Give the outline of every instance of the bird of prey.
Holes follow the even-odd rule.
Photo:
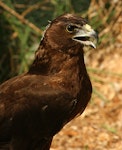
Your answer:
[[[62,129],[64,125],[83,112],[87,105],[90,99],[92,92],[92,86],[88,75],[86,69],[84,62],[83,49],[84,45],[91,46],[94,48],[96,47],[97,35],[96,33],[86,21],[84,18],[71,14],[65,14],[58,17],[51,22],[49,24],[46,29],[42,38],[38,49],[35,54],[35,58],[27,73],[18,76],[8,80],[0,85],[0,150],[49,150],[54,135]]]

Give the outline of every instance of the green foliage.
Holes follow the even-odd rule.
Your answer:
[[[12,50],[8,48],[12,47],[11,48],[13,47],[13,43],[11,39],[11,37],[12,29],[8,27],[10,26],[10,25],[8,21],[5,17],[4,15],[0,15],[0,37],[1,35],[0,40],[0,81],[4,80],[10,77],[10,73],[9,71],[11,67],[11,63],[10,54],[11,56],[10,50]]]
[[[86,13],[87,12],[91,2],[91,0],[85,0],[87,1],[83,0],[76,0],[78,1],[71,0],[72,4],[72,6],[74,10],[76,13],[81,13],[79,14],[84,13]]]

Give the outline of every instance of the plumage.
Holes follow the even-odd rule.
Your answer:
[[[85,67],[83,55],[83,45],[89,45],[95,48],[97,36],[94,30],[87,24],[86,20],[81,17],[74,15],[70,14],[66,14],[58,17],[49,24],[45,32],[41,41],[38,49],[35,54],[35,58],[33,63],[30,67],[28,72],[26,73],[8,80],[0,85],[0,150],[49,150],[54,135],[60,131],[65,124],[72,120],[75,116],[79,115],[83,112],[87,105],[90,99],[92,92],[92,88],[90,80]]]

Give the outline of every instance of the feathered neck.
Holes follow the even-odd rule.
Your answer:
[[[59,49],[52,49],[52,47],[45,42],[44,39],[41,42],[39,47],[35,54],[35,59],[31,66],[29,70],[29,73],[44,74],[53,74],[57,73],[62,70],[64,66],[69,64],[69,67],[76,66],[79,61],[81,66],[81,64],[85,67],[84,63],[83,52],[81,45],[78,44],[73,47],[72,47],[67,51],[65,52]],[[76,51],[78,53],[73,53]]]

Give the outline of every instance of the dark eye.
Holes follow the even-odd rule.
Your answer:
[[[67,31],[71,33],[75,30],[76,26],[72,25],[68,25],[66,28]]]

